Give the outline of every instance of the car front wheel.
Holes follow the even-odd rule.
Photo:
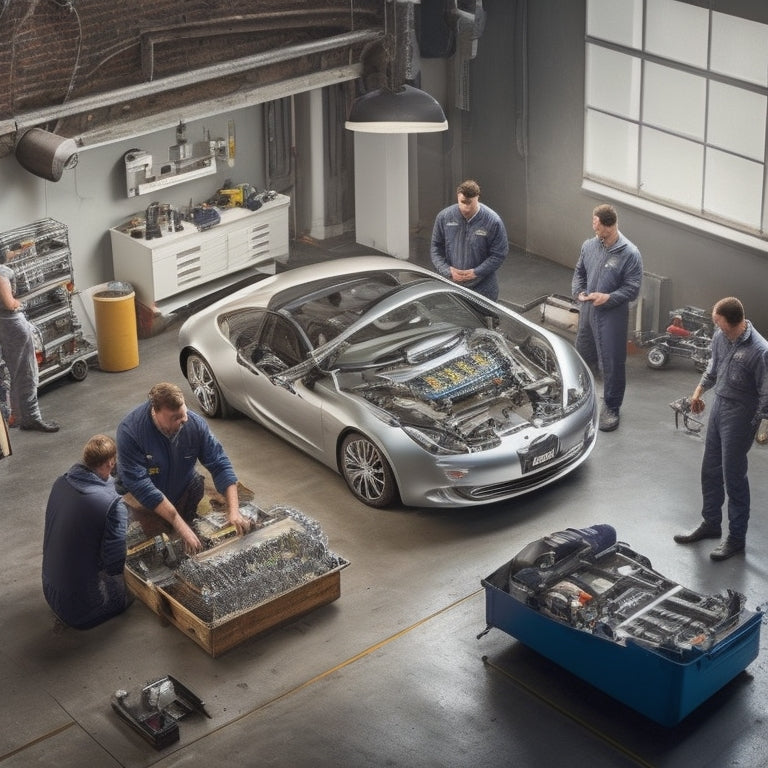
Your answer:
[[[341,469],[343,477],[354,496],[367,505],[377,508],[385,507],[393,503],[397,496],[397,490],[394,476],[388,462],[374,443],[360,433],[351,433],[344,438],[341,448]]]
[[[203,357],[197,354],[190,354],[186,363],[186,378],[204,414],[212,418],[225,418],[232,415],[232,410],[222,395],[219,385],[209,364]]]

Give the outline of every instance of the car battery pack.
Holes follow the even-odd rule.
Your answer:
[[[736,676],[758,656],[762,613],[745,610],[743,596],[730,589],[723,595],[701,595],[670,580],[653,569],[649,560],[615,539],[615,530],[606,525],[560,531],[533,542],[484,580],[487,628],[498,628],[604,692],[663,726],[674,726]]]

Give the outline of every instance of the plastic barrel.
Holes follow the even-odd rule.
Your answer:
[[[133,290],[129,287],[96,292],[93,297],[99,367],[104,371],[117,372],[132,369],[139,365],[137,324],[135,308],[135,294]]]

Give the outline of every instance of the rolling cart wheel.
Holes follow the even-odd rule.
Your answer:
[[[668,353],[660,346],[654,346],[649,351],[647,355],[647,364],[650,368],[657,369],[661,369],[667,364],[669,357]]]
[[[88,365],[87,360],[82,360],[77,360],[73,363],[69,373],[72,379],[76,381],[82,381],[88,376]]]

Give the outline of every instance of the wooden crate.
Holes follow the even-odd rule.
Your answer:
[[[133,593],[154,612],[171,623],[205,650],[213,657],[217,657],[246,640],[288,623],[313,610],[334,601],[340,597],[340,571],[350,563],[341,560],[339,566],[305,584],[287,591],[241,612],[235,613],[218,622],[206,622],[180,603],[164,590],[142,579],[140,575],[127,566],[124,571],[126,583]]]

